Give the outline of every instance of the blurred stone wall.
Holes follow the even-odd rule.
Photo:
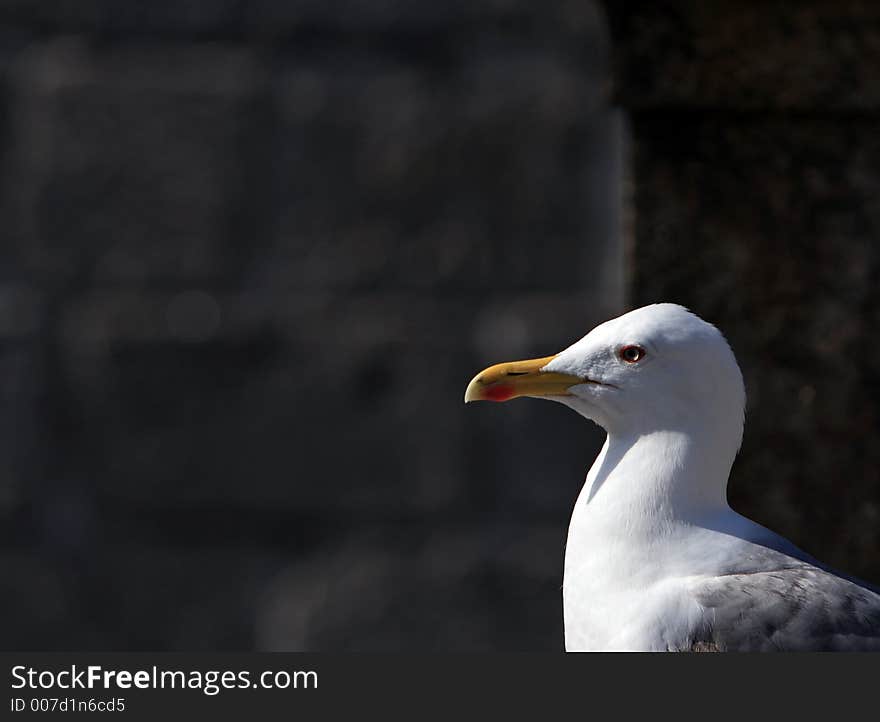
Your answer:
[[[553,353],[625,305],[625,269],[620,216],[622,124],[607,102],[610,73],[603,19],[591,3],[327,1],[0,1],[0,616],[5,649],[561,649],[561,569],[568,513],[602,435],[559,405],[531,402],[463,407],[464,385],[478,369],[498,360]]]
[[[617,100],[628,111],[632,136],[631,191],[634,213],[633,306],[661,300],[681,302],[719,326],[727,335],[743,367],[748,393],[745,440],[731,479],[730,496],[733,507],[783,533],[821,559],[880,584],[880,384],[872,349],[880,324],[880,134],[880,5],[859,1],[782,3],[721,1],[605,2],[612,32]]]

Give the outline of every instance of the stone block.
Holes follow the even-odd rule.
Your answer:
[[[794,4],[733,0],[673,0],[665,2],[603,2],[609,18],[615,57],[618,98],[629,109],[676,107],[722,108],[735,112],[773,110],[876,111],[880,105],[880,92],[875,81],[880,66],[880,6],[863,1],[832,3],[816,0]]]
[[[8,137],[12,148],[5,171],[7,233],[26,270],[45,277],[139,283],[147,279],[223,279],[237,276],[249,255],[260,244],[264,169],[259,168],[263,117],[259,98],[261,77],[249,52],[207,44],[178,47],[136,45],[97,49],[78,42],[61,40],[35,44],[23,53],[10,71],[15,102],[10,114]],[[240,242],[246,231],[251,243]]]
[[[347,538],[293,561],[265,586],[255,613],[255,646],[262,651],[461,651],[557,651],[563,648],[561,590],[564,526],[495,524],[488,520],[483,527],[463,527],[392,533],[388,527],[380,534]]]
[[[549,355],[575,341],[599,319],[580,295],[538,294],[512,296],[478,311],[465,302],[405,293],[346,297],[291,295],[279,298],[222,295],[205,291],[148,294],[107,292],[80,297],[69,304],[61,328],[62,368],[77,432],[64,443],[102,450],[80,473],[94,480],[108,497],[171,506],[206,503],[338,511],[364,516],[444,509],[499,508],[518,516],[540,512],[565,516],[602,437],[572,412],[542,402],[466,407],[461,399],[468,380],[484,366],[505,359]],[[182,307],[191,318],[178,319]]]
[[[606,178],[619,172],[618,118],[596,111],[598,94],[585,89],[581,70],[570,56],[552,50],[514,51],[479,48],[439,75],[418,66],[348,52],[317,62],[293,58],[274,86],[280,114],[275,174],[280,215],[271,252],[263,258],[258,272],[263,283],[292,283],[308,289],[447,289],[477,291],[496,286],[521,289],[572,290],[597,281],[615,232],[608,218],[620,201]]]
[[[8,26],[48,30],[55,33],[78,33],[103,34],[108,36],[158,34],[189,36],[205,33],[233,32],[241,22],[240,4],[235,0],[193,0],[183,3],[166,0],[143,3],[132,0],[48,0],[36,3],[25,0],[0,0],[0,19]]]

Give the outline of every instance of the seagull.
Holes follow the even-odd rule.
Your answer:
[[[566,651],[880,651],[880,589],[827,567],[781,536],[732,510],[726,501],[729,472],[742,441],[746,389],[732,350],[719,330],[678,304],[660,303],[639,308],[600,325],[559,354],[538,359],[497,364],[478,373],[466,388],[465,401],[505,401],[523,396],[557,400],[604,428],[608,435],[576,501],[569,526],[564,562],[563,603]]]

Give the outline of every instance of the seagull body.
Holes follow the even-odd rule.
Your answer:
[[[880,594],[866,584],[829,569],[779,535],[733,511],[727,504],[727,480],[742,439],[745,393],[741,372],[725,339],[716,328],[676,304],[654,304],[601,324],[575,344],[553,357],[495,365],[475,376],[464,399],[503,401],[523,395],[557,400],[604,427],[609,435],[574,506],[566,546],[563,593],[566,650],[571,651],[683,651],[880,650]]]

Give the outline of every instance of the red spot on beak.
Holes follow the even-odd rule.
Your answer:
[[[512,385],[503,383],[497,383],[486,388],[483,392],[484,398],[491,401],[500,402],[506,401],[514,397],[515,395],[514,387]]]

